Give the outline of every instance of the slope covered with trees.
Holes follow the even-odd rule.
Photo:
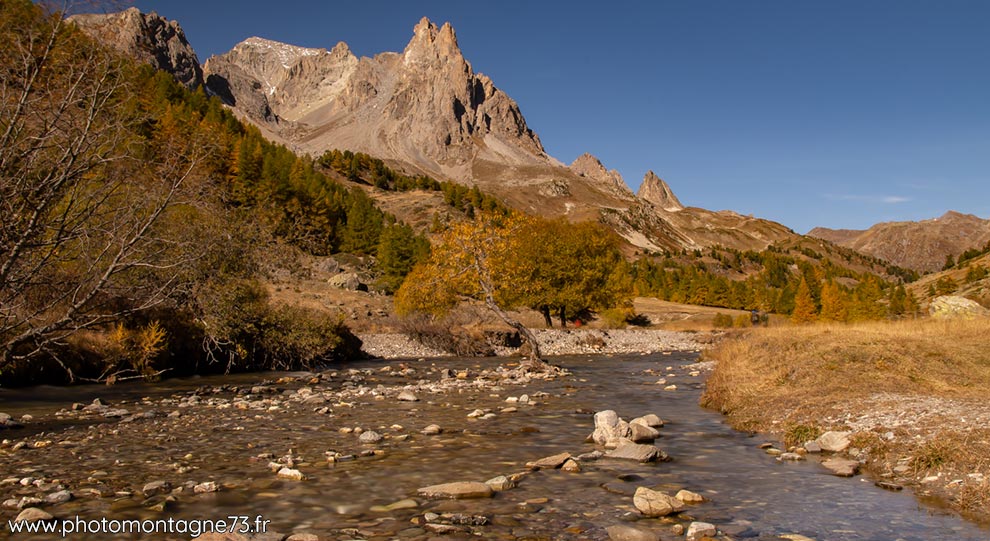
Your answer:
[[[426,251],[427,241],[377,208],[361,189],[349,189],[327,178],[311,160],[265,140],[257,129],[243,125],[214,98],[178,85],[170,75],[130,61],[85,37],[56,13],[47,13],[28,0],[14,0],[0,4],[0,70],[0,284],[0,371],[5,379],[25,378],[59,364],[64,374],[102,380],[138,375],[155,376],[168,369],[189,370],[214,360],[216,368],[233,369],[306,365],[356,353],[355,340],[341,323],[317,312],[272,305],[261,282],[280,243],[317,255],[346,251],[380,257],[382,280],[394,287]]]

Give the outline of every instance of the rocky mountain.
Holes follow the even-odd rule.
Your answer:
[[[517,104],[484,75],[475,73],[460,51],[454,30],[448,23],[439,28],[425,17],[416,25],[412,39],[402,53],[384,53],[371,58],[357,58],[343,42],[331,50],[303,48],[250,37],[225,54],[210,58],[204,66],[208,87],[254,120],[277,124],[271,129],[304,151],[320,153],[328,148],[344,148],[394,160],[434,175],[467,182],[473,178],[472,165],[481,160],[518,166],[553,164],[535,133],[527,126]]]
[[[834,230],[826,228],[814,228],[808,234],[885,260],[898,266],[925,272],[936,271],[942,268],[948,255],[955,257],[968,249],[979,248],[990,242],[990,220],[982,219],[974,215],[949,211],[941,217],[927,220],[879,223],[866,230]]]
[[[178,81],[190,88],[202,85],[204,81],[201,66],[195,52],[188,42],[182,29],[176,21],[169,21],[154,13],[146,14],[133,7],[121,12],[106,14],[80,14],[67,18],[90,36],[137,60],[151,64],[155,68],[172,73]]]
[[[247,38],[227,53],[209,58],[200,73],[189,65],[196,59],[177,23],[130,9],[119,14],[75,16],[71,19],[92,35],[133,56],[172,73],[189,86],[203,79],[208,92],[220,97],[240,117],[258,126],[268,138],[315,157],[332,148],[370,154],[409,174],[425,174],[482,188],[516,209],[546,216],[565,216],[571,220],[601,220],[612,225],[636,250],[652,251],[694,249],[715,245],[756,250],[796,235],[782,225],[725,211],[717,212],[682,205],[667,184],[653,173],[647,174],[639,195],[633,194],[617,170],[610,171],[590,153],[580,156],[568,167],[547,154],[537,134],[528,126],[517,103],[463,58],[453,27],[421,19],[404,51],[358,58],[343,41],[329,50],[298,47],[257,37]],[[400,205],[412,208],[422,205],[403,199]]]
[[[665,181],[660,178],[652,171],[648,171],[639,189],[637,196],[642,199],[651,203],[659,208],[672,212],[676,212],[684,209],[684,207],[673,193],[669,186]]]

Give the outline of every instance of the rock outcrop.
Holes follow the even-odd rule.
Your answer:
[[[589,153],[583,153],[568,167],[579,176],[587,178],[600,184],[603,188],[620,197],[630,198],[634,195],[627,185],[619,172],[615,170],[607,170],[600,160]]]
[[[182,29],[176,21],[169,21],[153,12],[146,14],[133,7],[121,12],[106,14],[82,14],[69,17],[68,21],[74,23],[85,33],[98,40],[139,61],[148,63],[157,69],[171,73],[180,83],[192,89],[203,84],[203,73],[196,54],[188,42]]]
[[[476,159],[482,159],[498,163],[539,165],[551,163],[537,135],[529,129],[516,103],[494,85],[489,77],[475,73],[460,51],[455,33],[449,23],[439,27],[424,17],[414,29],[414,35],[402,53],[383,53],[371,58],[357,58],[343,42],[331,50],[303,48],[259,38],[248,38],[225,54],[209,58],[205,66],[208,88],[258,122],[288,122],[292,129],[291,141],[302,149],[320,152],[329,148],[345,148],[408,163],[424,171],[466,181]]]
[[[933,318],[942,319],[970,319],[990,317],[990,311],[982,306],[978,303],[964,297],[954,296],[940,296],[933,299],[929,306],[929,313]]]
[[[653,204],[657,207],[671,212],[683,211],[684,207],[672,191],[667,183],[656,175],[653,171],[648,171],[638,191],[638,197]]]

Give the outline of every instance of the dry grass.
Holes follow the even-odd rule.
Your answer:
[[[990,320],[952,321],[917,320],[913,321],[752,329],[720,343],[705,355],[719,362],[703,395],[703,405],[723,411],[736,428],[777,433],[792,445],[819,430],[842,429],[854,431],[853,446],[861,451],[875,473],[889,475],[898,463],[910,466],[900,480],[909,484],[930,478],[919,490],[947,497],[961,510],[987,509],[990,496],[990,399],[990,351],[987,347]]]

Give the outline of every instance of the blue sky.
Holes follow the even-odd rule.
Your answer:
[[[515,99],[550,153],[567,164],[586,150],[621,172],[634,191],[649,168],[658,173],[686,205],[730,210],[776,220],[802,233],[817,225],[838,228],[863,228],[880,221],[926,219],[951,209],[990,218],[990,2],[889,0],[810,2],[777,1],[537,2],[390,2],[137,0],[138,7],[179,21],[202,61],[253,35],[309,47],[329,47],[344,40],[358,56],[403,49],[420,17],[453,24],[466,59]]]

